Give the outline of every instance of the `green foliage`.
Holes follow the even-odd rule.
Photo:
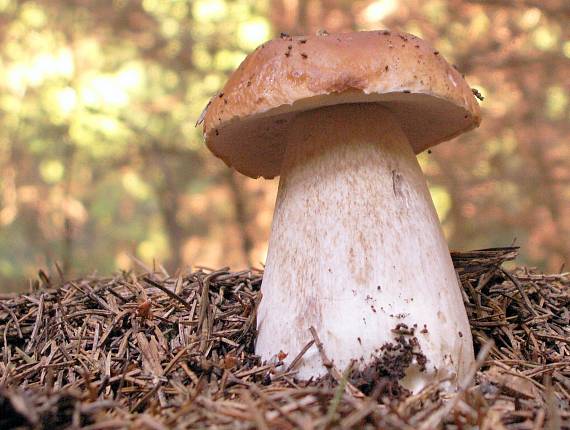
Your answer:
[[[4,202],[4,215],[1,219],[0,260],[0,277],[14,278],[33,275],[37,267],[65,259],[66,245],[74,261],[63,262],[78,272],[96,269],[106,272],[115,270],[125,251],[148,261],[157,258],[165,260],[177,253],[169,250],[169,233],[207,238],[207,229],[192,230],[184,220],[198,217],[180,206],[185,193],[207,192],[214,185],[209,178],[224,168],[204,152],[199,131],[192,126],[204,105],[251,49],[271,36],[271,25],[264,16],[265,2],[156,0],[109,2],[98,2],[88,9],[77,4],[58,1],[42,2],[1,0],[0,13],[9,23],[1,30],[2,46],[0,53],[0,140],[2,147],[0,162],[12,173],[1,176],[3,197],[11,193],[16,196],[11,207],[15,215],[8,216],[8,202]],[[169,231],[172,218],[180,224],[179,231]],[[204,225],[194,218],[191,224]],[[17,180],[9,181],[13,172]]]

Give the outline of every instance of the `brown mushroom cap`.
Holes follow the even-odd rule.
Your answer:
[[[296,37],[283,36],[263,44],[247,57],[229,79],[221,93],[213,97],[200,118],[208,148],[226,163],[247,176],[272,178],[280,174],[288,125],[296,114],[303,111],[336,104],[372,102],[379,103],[396,115],[414,150],[418,153],[443,141],[448,140],[479,125],[480,111],[471,89],[458,71],[447,63],[442,56],[424,41],[410,34],[385,31],[362,32]]]

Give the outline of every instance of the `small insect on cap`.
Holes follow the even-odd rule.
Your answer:
[[[289,125],[297,113],[325,106],[347,103],[379,103],[396,115],[416,154],[480,125],[480,110],[474,94],[460,73],[426,42],[410,34],[385,31],[373,31],[336,34],[320,33],[314,36],[291,37],[285,34],[262,45],[249,55],[231,76],[222,91],[212,98],[197,123],[202,124],[207,147],[228,165],[247,176],[271,178],[279,175],[285,148],[285,139]]]

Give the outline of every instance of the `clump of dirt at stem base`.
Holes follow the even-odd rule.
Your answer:
[[[376,398],[401,399],[409,396],[411,392],[399,383],[405,377],[406,371],[412,365],[417,365],[420,372],[424,372],[426,368],[427,358],[421,351],[418,339],[414,336],[416,327],[409,327],[401,322],[391,331],[396,335],[394,342],[386,343],[377,350],[377,354],[370,363],[361,369],[352,370],[349,378],[350,382],[358,388],[365,394]]]

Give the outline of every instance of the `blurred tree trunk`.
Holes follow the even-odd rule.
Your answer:
[[[156,196],[159,206],[169,243],[170,257],[164,264],[168,271],[172,272],[182,267],[182,248],[186,234],[185,228],[178,222],[179,202],[178,198],[181,192],[178,186],[176,171],[170,168],[165,159],[165,155],[161,149],[160,142],[153,140],[151,143],[151,149],[148,153],[145,164],[147,169],[158,169],[162,177],[154,182]]]
[[[74,243],[74,226],[69,211],[69,201],[72,195],[72,189],[74,172],[75,149],[72,143],[66,138],[63,158],[64,174],[64,208],[62,208],[64,220],[63,225],[62,267],[63,276],[68,276],[73,265],[74,261],[73,249]]]
[[[248,198],[244,189],[243,191],[243,181],[237,175],[233,169],[228,169],[225,175],[232,197],[236,222],[240,231],[242,252],[246,263],[248,267],[252,267],[251,255],[254,245],[254,240],[249,231],[249,218],[247,210],[247,202]]]
[[[446,162],[439,157],[437,153],[432,154],[433,159],[439,166],[441,181],[439,181],[441,186],[445,187],[450,197],[450,206],[448,216],[450,219],[453,229],[448,241],[452,245],[464,243],[470,240],[470,234],[462,212],[462,208],[465,204],[463,190],[465,189],[465,185],[461,183],[461,179],[456,173],[453,166],[446,166]],[[443,219],[440,221],[443,223]]]

